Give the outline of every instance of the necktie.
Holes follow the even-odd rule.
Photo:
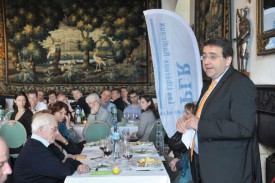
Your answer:
[[[201,114],[201,112],[206,100],[211,92],[216,83],[215,79],[214,81],[213,79],[210,85],[202,98],[200,102],[197,110],[195,116],[199,118]],[[194,152],[195,138],[194,136],[190,150],[190,157],[192,161],[193,154]]]

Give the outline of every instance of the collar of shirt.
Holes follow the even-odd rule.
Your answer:
[[[225,70],[219,77],[215,79],[216,83],[215,86],[217,84],[226,72],[229,68],[229,67],[226,69]]]
[[[43,138],[38,135],[34,134],[32,134],[31,138],[39,141],[44,144],[44,146],[48,147],[50,145],[48,141],[47,141]]]

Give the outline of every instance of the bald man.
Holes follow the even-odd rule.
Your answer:
[[[6,180],[8,175],[12,173],[12,171],[10,165],[8,164],[9,154],[9,150],[4,140],[0,137],[0,150],[1,148],[0,153],[0,183],[6,182],[4,181]]]

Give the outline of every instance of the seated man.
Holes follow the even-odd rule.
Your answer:
[[[123,112],[126,106],[126,105],[122,99],[121,96],[120,89],[116,88],[115,87],[112,91],[112,96],[111,94],[113,102],[116,106],[117,108],[117,109],[121,110]]]
[[[90,110],[91,110],[87,103],[86,102],[82,92],[78,89],[73,89],[72,92],[71,92],[74,99],[75,100],[77,105],[79,105],[80,108],[83,109],[83,110],[85,114],[85,116],[88,116],[90,114]]]
[[[65,159],[63,163],[60,158],[48,148],[49,145],[55,142],[55,138],[58,132],[58,127],[56,118],[53,115],[45,113],[38,113],[34,118],[32,124],[32,136],[28,140],[19,155],[16,161],[14,169],[14,183],[23,182],[29,183],[30,182],[63,182],[66,176],[72,175],[76,169],[78,173],[86,173],[89,171],[89,167],[80,163],[80,162],[70,158]]]
[[[8,175],[12,173],[11,167],[10,166],[8,162],[9,158],[9,150],[4,140],[0,137],[0,150],[1,148],[0,155],[0,183],[6,182],[4,181],[7,179]]]
[[[38,101],[42,102],[46,104],[47,104],[47,100],[45,100],[44,96],[44,92],[41,90],[37,90]]]
[[[111,112],[111,108],[114,107],[116,107],[115,104],[110,101],[111,97],[111,91],[108,89],[104,89],[101,94],[101,104],[106,110],[107,108],[107,111]]]
[[[95,93],[92,93],[86,97],[86,101],[89,106],[91,109],[91,111],[88,117],[87,122],[83,130],[83,137],[85,134],[85,132],[88,125],[92,123],[92,122],[96,120],[100,120],[106,122],[106,123],[110,128],[113,124],[112,123],[111,113],[109,112],[103,107],[101,105],[99,96]]]
[[[124,109],[123,113],[126,115],[130,115],[130,114],[135,115],[134,117],[138,119],[140,119],[141,111],[141,107],[138,100],[139,100],[139,98],[136,91],[133,90],[129,93],[131,104]],[[127,116],[125,116],[127,117],[129,117]],[[130,117],[132,116],[129,116]]]
[[[129,106],[131,103],[128,92],[126,87],[121,87],[120,89],[121,93],[121,97],[126,106]]]
[[[55,91],[54,90],[50,90],[48,93],[48,107],[50,108],[51,105],[55,103],[57,99],[57,95]]]
[[[4,96],[0,95],[0,104],[4,110],[6,107],[6,100]]]
[[[60,91],[57,95],[57,101],[61,101],[65,103],[66,104],[67,104],[69,112],[68,110],[69,115],[70,114],[72,121],[73,119],[75,114],[73,109],[70,103],[68,98],[65,93],[61,92]]]
[[[29,91],[27,94],[28,99],[30,104],[30,109],[34,114],[39,111],[48,109],[47,105],[45,103],[38,101],[38,96],[37,91],[31,90],[33,91]]]

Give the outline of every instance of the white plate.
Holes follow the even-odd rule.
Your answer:
[[[155,154],[159,151],[152,149],[147,149],[143,150],[141,149],[137,149],[132,151],[136,154],[150,154],[148,155],[152,154],[150,155]]]
[[[153,142],[140,142],[140,144],[137,144],[137,142],[131,142],[131,145],[137,147],[148,146],[152,146],[153,144]]]
[[[159,166],[149,167],[141,167],[135,166],[129,167],[133,170],[140,171],[152,171],[159,170],[163,170],[163,168],[160,164]]]

